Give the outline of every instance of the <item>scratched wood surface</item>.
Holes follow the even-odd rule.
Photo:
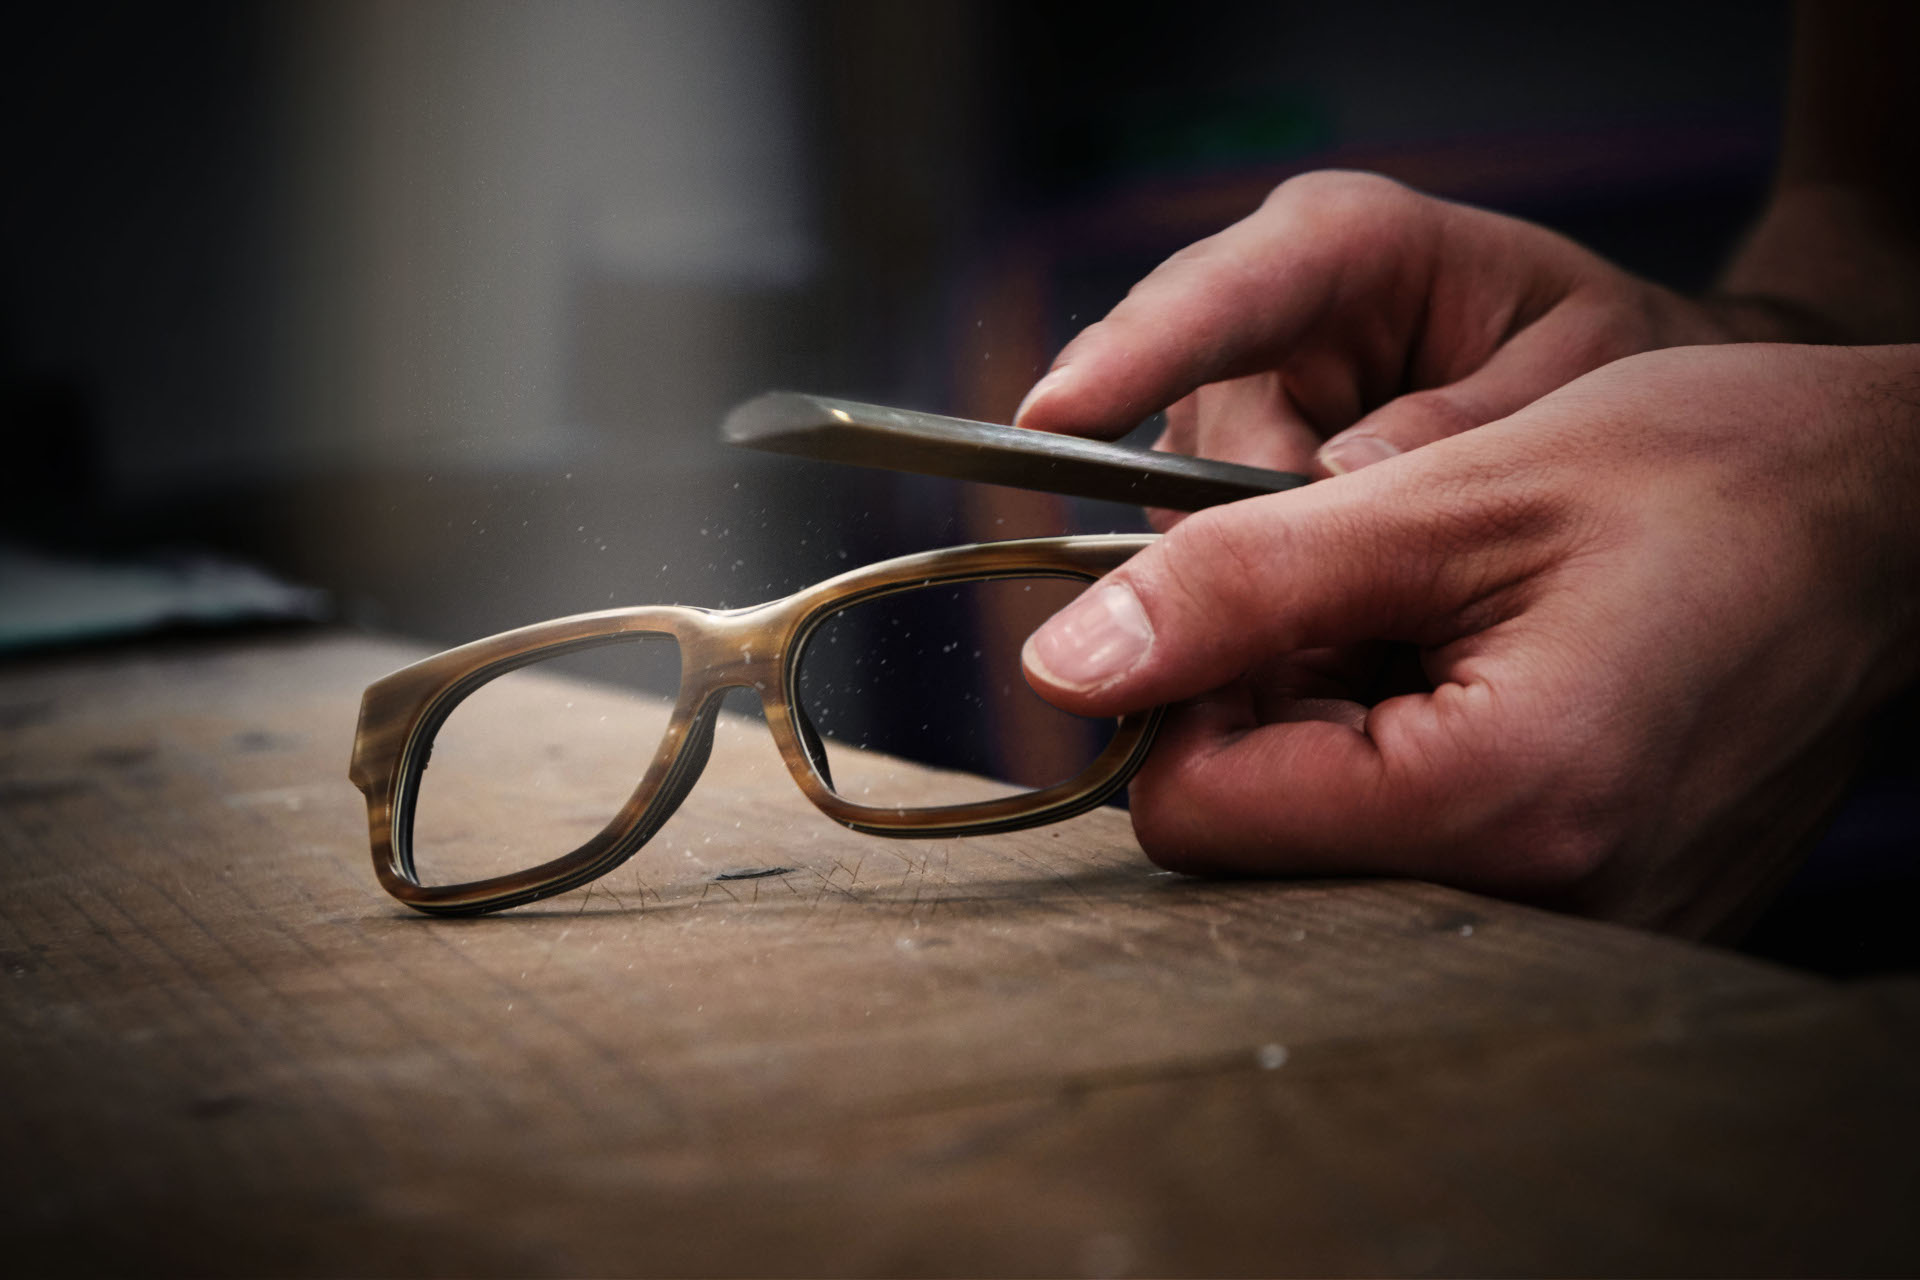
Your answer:
[[[759,724],[729,721],[702,784],[658,840],[599,888],[491,919],[430,921],[397,907],[373,885],[359,798],[343,777],[360,688],[415,651],[338,635],[178,646],[22,662],[0,669],[0,1240],[21,1272],[594,1274],[1911,1273],[1920,1263],[1915,985],[1833,985],[1738,957],[1408,883],[1207,883],[1154,873],[1111,810],[1048,830],[965,841],[894,843],[833,828],[800,799]],[[793,868],[768,879],[715,882],[716,872],[763,864]]]

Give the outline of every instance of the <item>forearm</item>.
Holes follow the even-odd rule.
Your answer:
[[[1782,182],[1769,208],[1724,275],[1710,303],[1750,339],[1863,345],[1920,341],[1920,238],[1912,221],[1876,191],[1835,183]]]
[[[1794,69],[1781,167],[1770,206],[1725,273],[1713,303],[1742,330],[1759,339],[1865,344],[1920,341],[1920,88],[1905,61],[1920,43],[1920,12],[1904,4],[1803,4],[1798,14]]]

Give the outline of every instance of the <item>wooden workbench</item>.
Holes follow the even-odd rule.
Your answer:
[[[1911,1272],[1920,1266],[1920,987],[1906,980],[1840,986],[1729,954],[1409,883],[1210,883],[1155,873],[1114,811],[1012,836],[907,844],[841,831],[803,802],[759,724],[729,723],[702,784],[657,841],[596,889],[487,919],[434,921],[399,908],[373,884],[361,800],[344,778],[360,689],[417,651],[356,637],[283,636],[21,661],[0,669],[0,1234],[5,1272],[1008,1274]],[[763,880],[714,881],[717,871],[772,863],[795,869]]]

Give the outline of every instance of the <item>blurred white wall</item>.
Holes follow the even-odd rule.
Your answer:
[[[574,0],[539,5],[500,0],[326,0],[287,10],[282,28],[291,114],[289,273],[282,301],[286,345],[279,436],[302,464],[372,463],[489,469],[589,458],[601,436],[576,416],[575,307],[581,281],[613,279],[734,295],[803,284],[818,265],[798,108],[792,8],[767,0]],[[623,355],[626,376],[656,390],[663,405],[706,404],[733,380],[726,344],[708,344],[701,354],[637,344]],[[642,436],[656,425],[636,420],[621,429]]]

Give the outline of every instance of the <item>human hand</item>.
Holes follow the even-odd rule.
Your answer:
[[[1614,362],[1502,420],[1348,476],[1195,514],[1040,629],[1027,643],[1027,676],[1045,698],[1073,712],[1102,716],[1179,700],[1132,792],[1132,817],[1144,849],[1159,864],[1183,870],[1277,873],[1358,872],[1415,876],[1700,936],[1739,922],[1789,872],[1800,845],[1844,786],[1865,716],[1920,668],[1920,347],[1858,348],[1737,345],[1656,352]],[[1413,688],[1380,698],[1319,658],[1374,640],[1401,644],[1418,656]]]
[[[1510,414],[1570,380],[1621,357],[1658,348],[1776,335],[1767,314],[1754,307],[1699,303],[1629,275],[1559,235],[1520,220],[1424,196],[1382,177],[1321,171],[1283,183],[1249,218],[1176,254],[1065,348],[1015,416],[1017,426],[1111,439],[1170,404],[1161,449],[1317,475],[1345,472]],[[1157,511],[1154,523],[1165,529],[1181,517]]]

